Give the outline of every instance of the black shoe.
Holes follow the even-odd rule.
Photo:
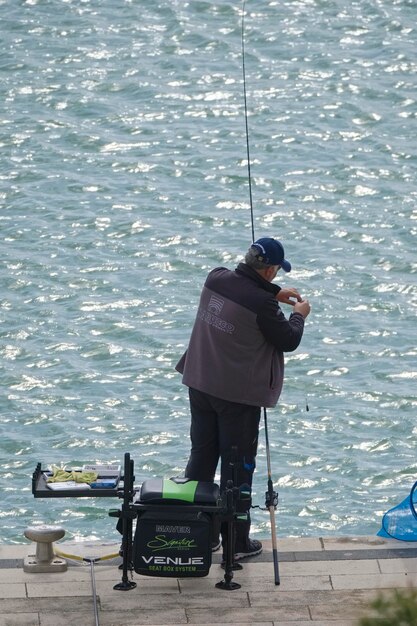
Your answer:
[[[238,561],[248,557],[256,556],[262,552],[262,544],[260,541],[248,538],[245,545],[240,545],[236,546],[236,551],[234,556],[234,560]]]

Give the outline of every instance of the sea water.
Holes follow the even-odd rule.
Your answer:
[[[107,499],[33,499],[30,479],[37,463],[72,466],[90,462],[122,462],[125,451],[134,459],[137,485],[147,478],[182,474],[190,451],[188,393],[174,367],[186,347],[206,273],[215,266],[235,267],[252,241],[242,78],[241,29],[242,3],[229,0],[28,0],[0,3],[2,39],[1,70],[1,307],[0,311],[1,395],[0,403],[1,541],[22,543],[24,527],[39,522],[63,524],[69,538],[115,540],[114,521],[106,512],[119,502]],[[286,356],[286,380],[278,406],[268,411],[272,477],[280,499],[277,514],[277,536],[373,534],[379,531],[382,513],[405,497],[417,476],[416,251],[417,60],[416,2],[409,0],[302,0],[287,2],[247,0],[245,25],[246,77],[255,235],[281,238],[294,271],[277,279],[282,286],[295,286],[313,304],[300,348]],[[267,480],[265,438],[261,431],[253,503],[263,506]],[[258,538],[269,536],[269,515],[254,508],[253,531]]]

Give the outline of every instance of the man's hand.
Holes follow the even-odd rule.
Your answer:
[[[310,304],[308,300],[303,300],[299,302],[297,302],[294,306],[294,312],[300,313],[305,319],[309,314],[311,309]]]
[[[279,302],[288,304],[294,306],[298,302],[302,302],[302,298],[299,293],[297,289],[293,288],[282,288],[275,297]]]

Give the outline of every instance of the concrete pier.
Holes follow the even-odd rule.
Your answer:
[[[235,572],[235,581],[241,584],[241,589],[230,591],[217,590],[214,585],[223,578],[219,554],[215,554],[209,576],[197,579],[175,579],[146,577],[133,574],[138,587],[128,591],[115,591],[112,586],[121,580],[120,559],[99,562],[94,567],[97,613],[100,626],[177,626],[185,624],[199,626],[219,625],[294,626],[355,626],[379,591],[397,588],[417,587],[417,544],[375,537],[335,537],[331,538],[304,538],[282,539],[278,542],[281,582],[280,586],[274,585],[272,556],[270,542],[264,541],[264,553],[243,563],[243,570]],[[97,626],[93,602],[90,565],[68,561],[68,571],[60,573],[25,573],[22,565],[32,545],[4,545],[0,547],[0,626]],[[55,544],[63,552],[87,557],[105,556],[118,551],[119,544],[64,543]]]

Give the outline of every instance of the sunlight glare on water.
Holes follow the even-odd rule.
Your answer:
[[[174,368],[187,344],[205,274],[216,265],[235,266],[251,242],[241,56],[241,3],[228,0],[188,2],[171,1],[61,2],[59,12],[52,0],[0,4],[3,34],[0,213],[2,290],[0,318],[2,378],[0,463],[2,482],[2,542],[23,542],[23,528],[35,521],[63,523],[69,538],[112,539],[115,525],[106,513],[113,501],[33,500],[30,479],[37,462],[73,465],[97,461],[121,461],[128,450],[135,461],[136,483],[153,476],[171,476],[184,471],[189,451],[189,413],[186,390]],[[286,380],[278,408],[268,411],[273,479],[281,498],[277,514],[280,535],[376,534],[382,512],[404,498],[416,477],[416,236],[416,36],[414,4],[406,0],[343,3],[300,0],[292,3],[246,1],[245,31],[248,114],[256,234],[280,237],[294,269],[289,276],[278,276],[284,286],[297,286],[313,307],[300,348],[286,358]],[[265,443],[261,433],[253,502],[263,505],[266,482]],[[259,538],[269,534],[269,516],[255,509],[252,522]]]

